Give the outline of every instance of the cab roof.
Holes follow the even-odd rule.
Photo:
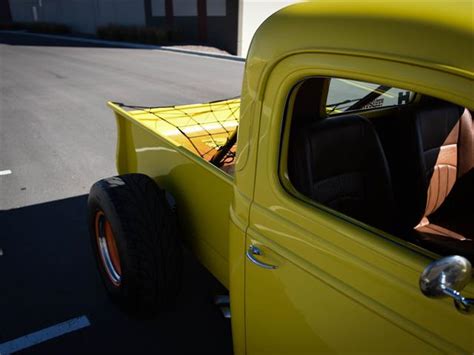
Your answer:
[[[456,74],[470,80],[474,80],[474,8],[472,0],[419,0],[415,1],[401,0],[379,1],[349,0],[313,1],[294,4],[279,11],[267,19],[261,26],[255,35],[250,48],[247,63],[247,68],[260,67],[260,78],[268,68],[285,57],[292,54],[311,51],[347,54],[383,58],[418,65]]]

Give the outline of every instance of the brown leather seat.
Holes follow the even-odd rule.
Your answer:
[[[421,149],[424,166],[426,190],[425,206],[421,220],[415,229],[418,233],[418,238],[421,243],[433,247],[439,252],[453,254],[462,254],[472,259],[474,255],[474,209],[472,205],[473,198],[472,189],[473,183],[474,151],[473,122],[470,112],[466,109],[447,103],[438,103],[428,108],[415,112],[415,126]]]
[[[401,111],[398,118],[382,119],[376,125],[381,132],[382,142],[387,154],[392,175],[398,210],[399,225],[404,233],[413,228],[416,242],[441,254],[462,254],[472,259],[474,255],[474,208],[472,207],[474,178],[474,142],[472,117],[468,110],[452,104],[438,100],[430,99],[420,105]]]

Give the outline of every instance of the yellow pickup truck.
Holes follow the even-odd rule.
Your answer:
[[[200,261],[229,291],[234,350],[235,354],[398,353],[425,354],[446,353],[473,354],[474,348],[474,286],[470,261],[474,260],[474,123],[474,14],[472,1],[322,1],[294,4],[269,17],[256,32],[247,58],[241,97],[203,104],[168,107],[139,107],[110,101],[118,126],[117,165],[119,176],[101,180],[92,187],[89,198],[89,220],[92,243],[104,283],[112,298],[123,308],[140,315],[154,314],[172,302],[179,289],[183,243],[189,247]]]

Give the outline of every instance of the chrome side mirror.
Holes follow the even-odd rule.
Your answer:
[[[428,265],[420,276],[419,285],[422,292],[425,296],[433,298],[448,297],[453,298],[456,308],[463,313],[473,313],[474,309],[474,299],[465,298],[459,293],[469,282],[472,276],[472,268],[470,263],[466,258],[459,256],[448,256],[433,262]]]

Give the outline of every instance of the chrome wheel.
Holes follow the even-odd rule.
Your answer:
[[[118,250],[116,243],[114,234],[110,223],[107,219],[102,211],[96,213],[95,224],[95,228],[98,250],[106,273],[111,282],[116,286],[120,286],[121,280],[121,265]]]

